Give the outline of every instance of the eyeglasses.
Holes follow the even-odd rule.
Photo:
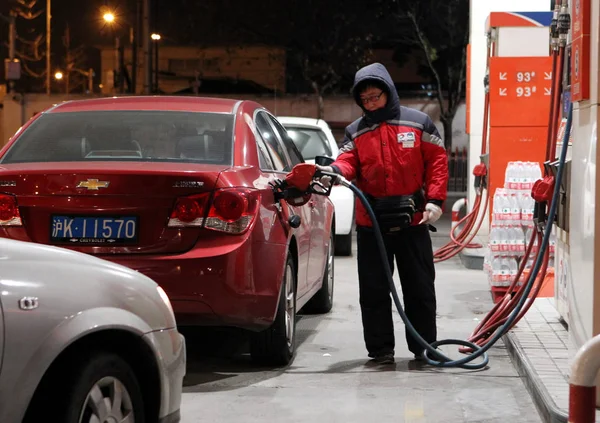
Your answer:
[[[363,104],[367,104],[371,102],[375,102],[379,100],[380,98],[384,93],[382,90],[379,94],[370,96],[368,97],[361,98],[361,101]]]

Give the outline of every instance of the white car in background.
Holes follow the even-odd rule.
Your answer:
[[[315,156],[326,156],[335,159],[340,152],[333,134],[326,121],[319,119],[296,117],[286,117],[278,116],[278,120],[286,129],[290,137],[301,153],[306,163],[315,163]],[[352,256],[352,233],[354,220],[355,202],[353,193],[347,188],[335,185],[332,190],[330,197],[335,208],[335,255]]]

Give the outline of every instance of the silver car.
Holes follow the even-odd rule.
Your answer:
[[[158,285],[140,273],[92,256],[60,248],[0,238],[0,423],[35,422],[129,422],[178,422],[186,360],[184,338],[177,330],[169,299]]]

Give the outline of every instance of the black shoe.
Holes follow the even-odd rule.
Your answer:
[[[378,355],[374,357],[371,361],[377,364],[393,364],[395,363],[395,359],[393,354],[389,353],[389,354]]]

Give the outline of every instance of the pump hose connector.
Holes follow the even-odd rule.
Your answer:
[[[559,44],[558,18],[561,10],[559,3],[557,1],[553,12],[553,16],[550,27],[550,36],[551,46],[553,49],[557,49]]]
[[[559,38],[561,47],[565,47],[566,46],[568,34],[571,27],[571,18],[568,7],[568,1],[564,0],[561,7],[559,15],[558,14],[557,29],[559,34]]]

